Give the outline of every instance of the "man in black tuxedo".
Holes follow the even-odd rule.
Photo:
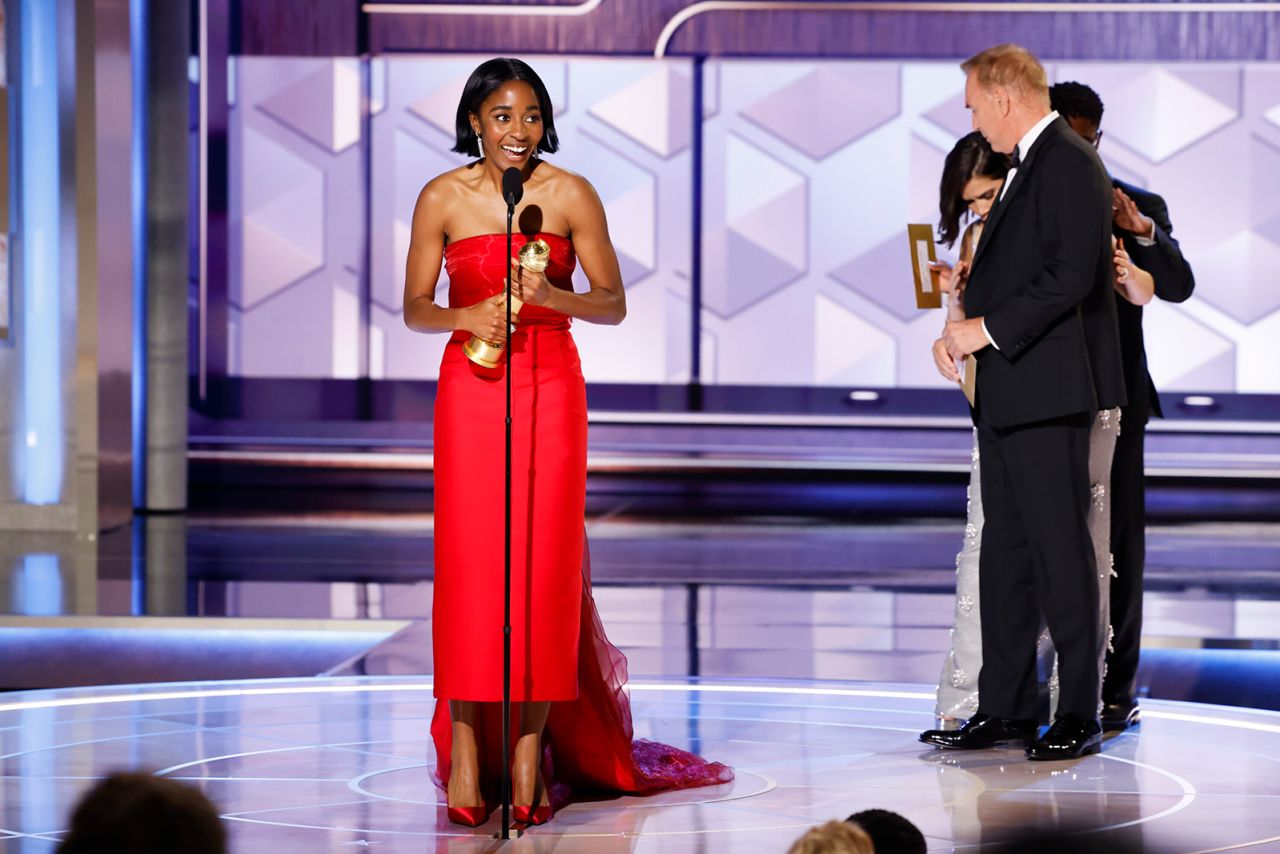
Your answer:
[[[1144,455],[1145,428],[1151,414],[1162,416],[1159,400],[1148,371],[1144,343],[1141,307],[1123,299],[1116,301],[1128,403],[1123,409],[1111,475],[1111,546],[1115,571],[1111,583],[1110,620],[1114,635],[1102,684],[1102,723],[1104,731],[1122,731],[1140,720],[1135,691],[1140,647],[1145,552],[1145,500]],[[1175,239],[1166,203],[1159,195],[1113,179],[1114,232],[1136,265],[1152,275],[1156,297],[1174,303],[1188,300],[1195,287],[1194,276]],[[1050,87],[1051,105],[1081,137],[1096,147],[1103,137],[1100,127],[1104,106],[1094,89],[1076,82],[1062,82]]]
[[[1001,45],[979,53],[960,66],[967,73],[965,96],[975,126],[997,152],[1011,154],[1013,163],[968,268],[964,320],[949,322],[933,350],[941,374],[958,381],[958,366],[969,353],[977,356],[975,419],[977,426],[985,523],[981,541],[980,578],[983,665],[979,675],[979,711],[959,730],[923,732],[920,740],[943,748],[974,749],[1031,740],[1025,754],[1032,759],[1071,758],[1100,750],[1098,646],[1098,571],[1086,520],[1089,504],[1088,439],[1096,411],[1125,403],[1113,283],[1111,185],[1095,150],[1050,109],[1045,70],[1032,54],[1016,45]],[[1037,738],[1036,642],[1043,613],[1059,657],[1060,692],[1056,718],[1045,734]]]

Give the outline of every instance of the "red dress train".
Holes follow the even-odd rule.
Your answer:
[[[633,738],[624,655],[608,642],[594,606],[584,530],[587,414],[584,383],[567,315],[525,304],[511,341],[513,432],[512,621],[512,701],[551,701],[545,737],[544,772],[554,798],[564,800],[568,789],[641,793],[731,781],[732,770],[674,747]],[[438,783],[448,782],[452,727],[447,700],[483,701],[480,740],[482,779],[495,786],[501,772],[502,608],[505,365],[490,371],[468,361],[461,349],[469,334],[460,331],[449,341],[441,365],[435,413],[435,571],[433,631],[436,709],[431,728],[436,750]],[[505,233],[454,240],[445,250],[450,306],[465,307],[501,291],[506,271]],[[552,248],[547,278],[555,286],[569,290],[576,261],[570,239],[557,235],[539,234]],[[513,254],[530,238],[515,235]]]

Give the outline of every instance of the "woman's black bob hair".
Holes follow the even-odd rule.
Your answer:
[[[560,147],[554,124],[552,103],[544,83],[537,74],[527,63],[515,58],[494,58],[483,63],[474,70],[466,83],[457,109],[456,122],[456,140],[453,151],[473,157],[481,157],[481,152],[469,119],[471,113],[479,114],[482,102],[494,91],[507,81],[518,80],[528,83],[533,90],[539,104],[544,132],[537,148],[538,152],[553,153]]]
[[[975,175],[999,180],[1004,178],[1009,170],[1010,159],[1005,155],[994,152],[980,132],[974,131],[960,139],[946,157],[939,192],[940,219],[938,233],[940,242],[950,247],[960,235],[960,222],[968,207],[963,198],[964,187]]]

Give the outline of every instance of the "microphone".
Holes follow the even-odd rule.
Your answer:
[[[519,168],[513,166],[504,171],[502,178],[502,194],[508,206],[514,208],[521,200],[523,193],[523,177]]]

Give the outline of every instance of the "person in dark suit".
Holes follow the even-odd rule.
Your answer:
[[[1117,309],[1123,363],[1129,404],[1122,409],[1121,428],[1113,461],[1111,481],[1111,546],[1114,559],[1110,614],[1114,638],[1107,655],[1102,691],[1102,724],[1105,732],[1122,731],[1140,721],[1136,690],[1142,620],[1142,602],[1145,555],[1145,503],[1144,448],[1146,425],[1151,415],[1162,416],[1159,400],[1147,368],[1141,306],[1119,299]],[[1148,272],[1154,280],[1154,295],[1168,302],[1181,303],[1192,295],[1195,285],[1193,272],[1172,235],[1173,227],[1163,197],[1113,178],[1114,233],[1137,266]],[[1077,82],[1062,82],[1050,87],[1051,105],[1081,137],[1096,147],[1102,139],[1103,102],[1092,88]]]
[[[1071,758],[1100,750],[1097,566],[1087,525],[1089,501],[1088,439],[1095,412],[1126,402],[1115,307],[1110,180],[1095,150],[1050,109],[1045,69],[1030,52],[1015,45],[1000,45],[979,53],[961,65],[966,74],[965,98],[975,126],[997,152],[1012,154],[1011,168],[977,247],[967,278],[964,319],[948,322],[933,351],[943,376],[958,381],[957,365],[970,353],[977,357],[975,417],[979,441],[983,504],[986,516],[981,545],[980,582],[983,665],[979,675],[979,711],[958,730],[924,732],[920,740],[938,747],[967,750],[1030,741],[1025,754],[1032,759]],[[1055,721],[1037,738],[1036,644],[1042,613],[1059,656],[1060,693]]]

